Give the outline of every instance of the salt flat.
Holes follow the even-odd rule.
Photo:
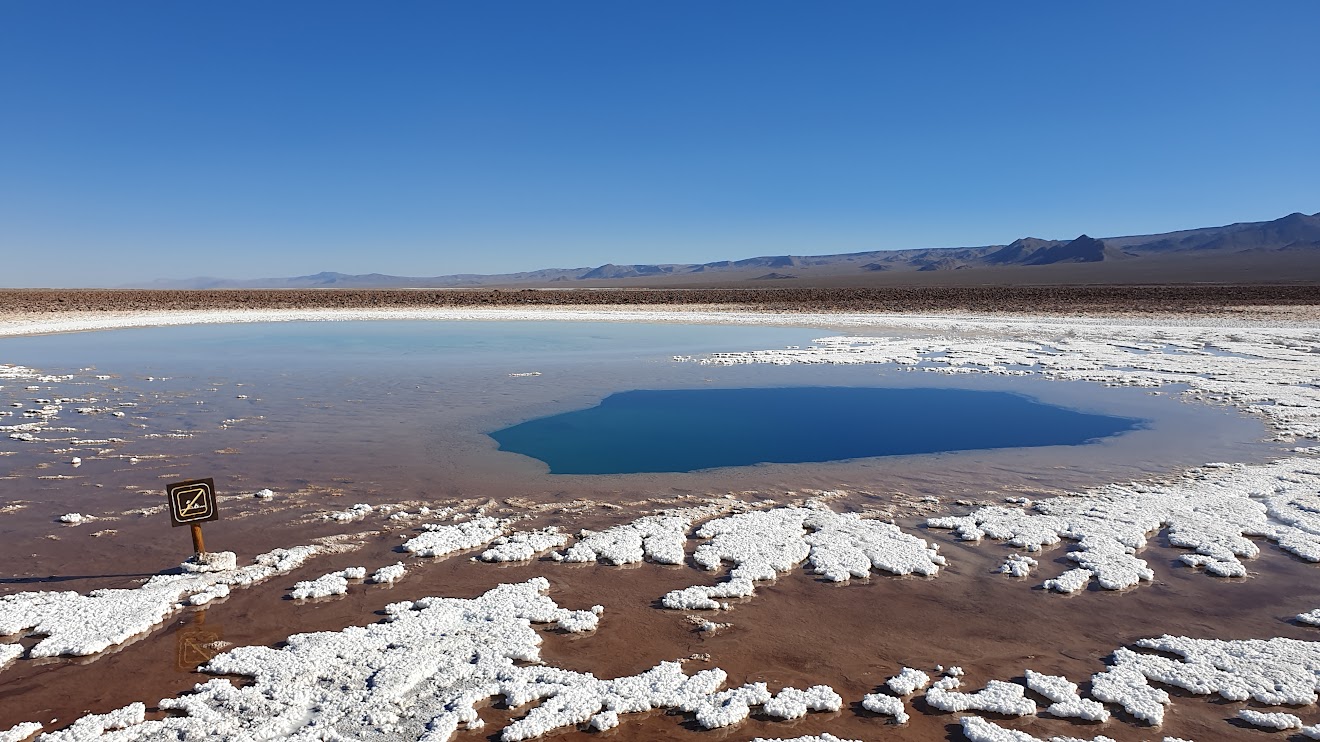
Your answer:
[[[522,504],[436,496],[424,503],[323,508],[315,533],[360,535],[327,543],[307,565],[246,560],[211,574],[160,575],[131,591],[7,591],[0,600],[0,627],[8,636],[33,635],[0,646],[0,677],[25,677],[39,656],[86,654],[92,667],[129,661],[157,639],[109,652],[171,617],[207,604],[213,617],[261,605],[323,623],[321,629],[277,636],[272,628],[209,659],[193,688],[53,722],[4,707],[2,739],[232,738],[243,733],[301,738],[519,739],[618,728],[643,736],[705,736],[707,728],[732,727],[739,738],[947,739],[950,722],[970,740],[1242,738],[1242,723],[1320,735],[1320,638],[1311,622],[1320,593],[1320,329],[1246,322],[668,312],[644,314],[650,321],[820,326],[836,331],[806,346],[679,356],[668,363],[721,368],[876,367],[932,376],[1033,377],[1147,390],[1195,404],[1226,407],[1261,420],[1278,453],[1267,461],[1206,461],[1131,480],[1033,493],[1031,497],[987,493],[964,504],[863,493],[852,487],[658,495],[644,505],[608,498]],[[641,311],[228,312],[5,324],[0,332],[16,335],[207,321],[395,318],[636,320]],[[100,404],[50,399],[54,409],[11,432],[12,446],[57,433],[74,406]],[[983,641],[1007,600],[1022,601],[1021,631],[1006,646]],[[923,640],[885,643],[885,633],[905,636],[896,616],[924,616],[927,625],[959,627]],[[5,384],[61,383],[37,367],[0,366]],[[720,610],[719,632],[701,632],[683,611]],[[637,661],[602,661],[604,648],[633,645]],[[282,494],[243,501],[260,521]],[[983,615],[945,612],[996,595]],[[1073,635],[1065,628],[1107,622],[1104,636]],[[628,670],[596,675],[588,664],[619,665]],[[812,603],[848,607],[836,613],[814,613]],[[61,605],[107,617],[87,622]],[[650,710],[671,709],[688,727]],[[803,627],[795,646],[781,632]],[[265,564],[260,579],[238,579]],[[1026,628],[1050,620],[1048,634]]]

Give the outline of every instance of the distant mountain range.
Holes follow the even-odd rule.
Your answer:
[[[330,272],[297,277],[242,280],[207,278],[156,281],[139,288],[411,288],[665,286],[732,285],[743,281],[806,284],[862,285],[868,283],[949,283],[953,271],[967,274],[954,282],[1033,283],[1232,281],[1243,276],[1272,281],[1320,281],[1320,214],[1294,213],[1273,221],[1241,223],[1152,235],[1094,238],[1084,235],[1068,241],[1024,237],[1006,245],[895,250],[808,256],[781,255],[695,264],[645,264],[546,269],[510,274],[458,274],[427,277],[410,277],[379,274],[352,275]]]

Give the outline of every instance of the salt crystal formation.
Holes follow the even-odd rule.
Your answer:
[[[696,586],[670,592],[662,600],[664,606],[671,609],[714,610],[725,606],[715,599],[752,596],[757,581],[771,581],[806,560],[809,570],[831,581],[845,581],[853,577],[866,577],[872,568],[900,575],[934,576],[945,562],[935,547],[889,523],[863,519],[857,514],[838,514],[822,506],[802,508],[792,507],[743,513],[707,522],[696,532],[699,537],[711,540],[699,546],[693,556],[695,562],[708,570],[718,569],[724,560],[734,563],[728,581],[712,586]]]
[[[682,564],[686,555],[684,547],[688,530],[695,521],[715,512],[707,507],[682,510],[668,511],[659,515],[642,517],[628,524],[613,527],[601,532],[585,530],[581,532],[579,541],[567,550],[553,556],[558,560],[571,563],[600,562],[612,565],[621,565],[639,563],[646,559],[662,564]]]
[[[785,688],[768,701],[763,704],[763,710],[766,715],[784,719],[794,719],[806,716],[809,711],[833,712],[842,709],[842,699],[831,687],[823,685],[817,685],[804,690]]]
[[[1241,709],[1238,713],[1238,718],[1254,726],[1265,729],[1283,730],[1294,729],[1301,729],[1304,725],[1301,719],[1296,715],[1285,713],[1269,713],[1261,712],[1251,709]]]
[[[509,522],[488,517],[480,517],[472,520],[454,524],[428,524],[422,527],[426,532],[405,542],[403,546],[404,550],[421,557],[441,557],[457,552],[482,546],[505,534],[509,526]]]
[[[524,531],[501,537],[492,542],[491,547],[480,555],[481,560],[487,562],[506,562],[527,561],[533,559],[537,554],[564,546],[569,538],[567,534],[560,533],[557,528],[551,527],[534,531]]]
[[[1216,694],[1228,701],[1254,700],[1266,706],[1315,704],[1320,686],[1320,642],[1308,642],[1284,638],[1228,641],[1166,636],[1138,641],[1138,646],[1180,656],[1182,660],[1120,648],[1115,651],[1113,666],[1092,677],[1092,695],[1099,700],[1120,705],[1130,714],[1153,725],[1160,724],[1170,700],[1166,692],[1151,685],[1149,681],[1181,688],[1200,695]]]
[[[321,517],[325,520],[333,520],[339,522],[350,522],[364,518],[374,510],[373,506],[363,503],[359,503],[354,505],[348,509],[343,511],[326,513]]]
[[[1014,577],[1025,577],[1029,575],[1031,571],[1037,567],[1038,563],[1035,559],[1024,555],[1016,554],[1010,554],[997,571],[1000,573],[1010,575]]]
[[[865,695],[862,700],[862,705],[866,710],[879,714],[893,717],[896,724],[905,724],[910,718],[905,709],[903,700],[898,697],[876,693]]]
[[[24,647],[19,644],[15,643],[13,644],[0,644],[0,670],[2,670],[8,665],[20,657],[25,653]]]
[[[771,739],[758,737],[753,739],[752,742],[862,742],[859,740],[850,740],[842,739],[828,733],[823,733],[820,735],[808,735],[791,738],[777,738]]]
[[[1045,739],[1035,737],[1025,732],[1005,728],[980,717],[968,716],[960,719],[964,736],[971,742],[1116,742],[1111,737],[1098,735],[1088,740],[1082,738],[1067,736],[1055,736]],[[1190,742],[1190,741],[1172,737],[1164,737],[1162,742]]]
[[[1036,704],[1032,700],[1025,697],[1025,689],[1019,685],[996,680],[991,680],[983,690],[971,694],[955,691],[959,684],[956,677],[949,677],[937,683],[928,690],[925,696],[926,703],[936,709],[953,712],[976,710],[1015,716],[1032,715],[1036,713]]]
[[[909,667],[903,667],[899,674],[887,680],[886,686],[889,690],[899,696],[905,696],[925,687],[930,683],[930,677],[925,672]]]
[[[966,516],[929,518],[929,527],[953,529],[961,539],[974,541],[988,536],[1034,552],[1068,538],[1078,544],[1067,556],[1080,566],[1044,584],[1047,588],[1067,593],[1083,589],[1093,576],[1102,588],[1114,590],[1132,587],[1154,578],[1150,568],[1137,554],[1152,534],[1167,526],[1171,545],[1196,550],[1182,561],[1222,577],[1244,577],[1247,570],[1239,559],[1256,557],[1260,550],[1248,537],[1262,536],[1277,542],[1280,547],[1308,561],[1320,561],[1320,472],[1311,459],[1293,458],[1262,465],[1226,465],[1194,469],[1174,483],[1148,483],[1114,484],[1074,496],[1038,501],[1031,510],[986,506]]]
[[[0,742],[20,742],[29,738],[41,730],[43,726],[39,723],[31,722],[24,722],[4,731],[0,731]]]
[[[1028,669],[1025,674],[1028,688],[1049,699],[1052,703],[1044,712],[1053,716],[1103,722],[1109,719],[1109,713],[1103,705],[1093,700],[1081,698],[1077,685],[1064,677],[1045,675]]]
[[[378,583],[392,585],[406,573],[406,567],[400,562],[396,562],[395,564],[383,567],[375,571],[371,576],[368,581],[372,583]]]
[[[1311,625],[1320,626],[1320,609],[1316,609],[1311,611],[1297,615],[1296,620],[1302,623]]]
[[[830,689],[784,690],[773,697],[762,683],[721,691],[727,675],[717,668],[686,675],[678,662],[664,662],[638,675],[603,681],[589,674],[533,664],[539,661],[540,638],[532,623],[562,623],[576,615],[595,616],[591,611],[566,611],[543,594],[550,585],[543,577],[525,583],[499,586],[474,599],[428,598],[388,606],[386,622],[339,631],[293,635],[282,648],[246,646],[215,657],[204,669],[207,673],[248,676],[253,681],[241,689],[222,677],[197,686],[192,693],[160,701],[159,707],[176,715],[144,722],[141,703],[112,713],[113,723],[79,720],[106,730],[98,739],[113,742],[147,739],[349,739],[371,738],[449,740],[462,725],[470,729],[483,725],[476,708],[499,695],[511,709],[537,704],[501,732],[504,742],[529,739],[584,723],[603,730],[619,724],[619,715],[671,708],[693,715],[707,729],[737,723],[756,706],[782,701],[776,709],[791,714],[801,708],[838,708],[842,703]],[[87,736],[49,737],[66,742]]]
[[[279,549],[257,556],[253,565],[230,571],[157,575],[136,589],[98,589],[85,596],[75,592],[40,591],[16,593],[0,597],[0,636],[29,632],[45,636],[27,654],[32,658],[65,655],[83,656],[95,654],[149,630],[183,607],[193,596],[210,594],[210,600],[219,597],[220,588],[248,586],[291,571],[325,549],[315,546],[303,546],[290,549]]]
[[[290,593],[290,597],[295,600],[313,599],[346,594],[348,589],[348,579],[361,580],[366,577],[365,567],[351,567],[340,571],[332,572],[310,581],[299,581]]]

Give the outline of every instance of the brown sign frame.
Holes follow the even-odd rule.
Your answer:
[[[171,522],[173,527],[198,524],[219,519],[214,482],[212,478],[205,478],[166,484],[166,493]]]

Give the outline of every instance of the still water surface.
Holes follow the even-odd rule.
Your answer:
[[[547,462],[552,474],[615,474],[649,472],[679,472],[762,463],[800,463],[968,450],[1081,444],[1135,429],[1141,420],[1081,412],[1047,404],[1013,393],[941,388],[865,388],[812,386],[750,389],[638,390],[613,394],[594,407],[530,421],[491,433],[502,449]]]

